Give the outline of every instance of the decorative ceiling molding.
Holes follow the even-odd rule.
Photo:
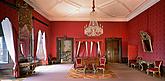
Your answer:
[[[92,10],[90,6],[91,6],[91,4],[92,0],[52,0],[48,1],[44,0],[23,0],[26,2],[30,5],[38,12],[49,20],[52,21],[89,21],[90,18],[89,18],[91,10]],[[153,5],[160,1],[160,0],[123,0],[96,0],[96,4],[97,18],[98,21],[115,21],[119,22],[123,21],[126,22],[130,20],[138,15]],[[45,4],[47,5],[44,5]]]
[[[104,7],[108,5],[109,5],[114,2],[114,0],[111,0],[107,1],[103,3],[98,5],[98,7]]]
[[[137,8],[131,13],[127,16],[127,21],[131,20],[132,19],[141,13],[149,8],[161,0],[146,0],[142,5]]]
[[[33,7],[35,11],[36,11],[49,20],[51,19],[49,19],[50,17],[48,14],[48,13],[45,12],[36,5],[38,4],[34,4],[32,1],[28,0],[23,0],[26,2],[32,7]],[[36,0],[34,0],[34,1],[35,1]]]
[[[116,0],[117,2],[121,4],[130,12],[133,10],[129,9],[129,7],[125,4],[122,2],[118,0]]]

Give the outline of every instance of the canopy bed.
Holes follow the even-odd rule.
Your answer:
[[[75,62],[74,67],[75,65],[75,69],[79,69],[83,70],[84,73],[88,72],[86,71],[91,71],[95,73],[97,68],[98,65],[99,67],[100,61],[99,63],[100,59],[100,58],[104,57],[105,59],[104,54],[103,48],[104,46],[104,40],[102,39],[94,39],[90,38],[92,39],[75,39],[74,42],[75,42],[74,44],[75,50],[74,54]]]

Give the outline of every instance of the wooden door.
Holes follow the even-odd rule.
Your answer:
[[[58,61],[61,63],[72,63],[73,62],[72,58],[73,60],[73,39],[71,38],[57,38],[57,53]]]
[[[106,41],[106,52],[107,62],[110,63],[117,63],[121,62],[121,39],[119,38],[107,38]]]

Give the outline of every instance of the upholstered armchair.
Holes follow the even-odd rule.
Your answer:
[[[102,70],[104,75],[105,69],[106,58],[105,57],[101,57],[99,60],[99,65],[97,66],[96,67],[97,72],[98,70]]]
[[[148,75],[150,71],[151,72],[153,73],[153,78],[157,72],[158,73],[160,78],[161,74],[161,73],[160,69],[163,62],[164,61],[155,61],[154,63],[154,67],[152,68],[148,68],[146,71]]]
[[[83,71],[85,73],[86,66],[83,64],[83,59],[79,57],[77,57],[75,61],[76,61],[75,64],[75,66],[74,66],[76,70]]]

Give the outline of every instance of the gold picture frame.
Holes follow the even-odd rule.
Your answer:
[[[142,43],[142,44],[144,52],[147,52],[152,53],[153,51],[151,42],[151,38],[148,34],[147,32],[141,31],[140,32],[141,37],[142,41],[141,39]]]

